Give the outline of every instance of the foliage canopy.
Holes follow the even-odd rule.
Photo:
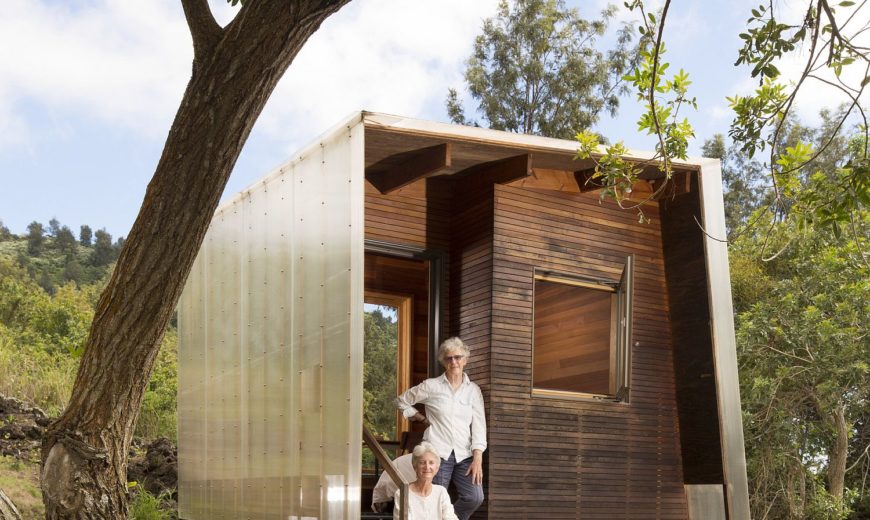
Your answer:
[[[615,116],[619,104],[619,96],[626,91],[621,78],[632,64],[632,31],[627,26],[619,30],[615,48],[605,53],[596,48],[617,10],[611,5],[595,20],[584,20],[576,9],[568,9],[562,0],[518,0],[510,4],[502,0],[495,16],[484,21],[482,32],[476,39],[473,52],[467,63],[465,78],[469,92],[477,103],[484,125],[494,129],[560,138],[572,138],[578,129],[588,129],[596,122],[603,111]],[[466,119],[457,91],[450,88],[447,101],[448,112],[453,122],[464,124],[478,124]]]

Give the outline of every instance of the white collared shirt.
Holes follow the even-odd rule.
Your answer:
[[[449,495],[446,489],[440,485],[432,484],[432,489],[430,494],[425,497],[418,495],[409,489],[409,503],[408,520],[459,520],[451,503]],[[401,519],[401,490],[397,490],[394,495],[395,499],[393,513],[394,520]]]
[[[430,424],[423,436],[424,440],[432,443],[441,458],[447,460],[452,450],[458,463],[473,455],[473,450],[483,451],[487,448],[486,435],[486,424],[483,398],[480,388],[463,373],[463,380],[458,389],[454,392],[445,374],[437,378],[427,379],[418,385],[409,389],[396,399],[396,404],[406,418],[412,418],[417,412],[413,405],[420,403],[426,405],[426,416]]]

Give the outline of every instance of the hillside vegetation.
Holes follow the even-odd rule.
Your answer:
[[[16,397],[41,408],[50,416],[57,416],[67,403],[98,298],[123,242],[122,238],[115,241],[104,229],[93,233],[88,226],[83,226],[77,239],[69,228],[52,219],[47,228],[38,222],[30,223],[27,235],[17,236],[0,223],[0,394]],[[177,335],[173,325],[167,332],[144,401],[136,432],[137,436],[148,439],[164,436],[174,440],[176,436],[176,353]]]

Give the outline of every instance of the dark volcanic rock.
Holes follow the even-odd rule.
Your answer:
[[[159,438],[143,446],[144,456],[131,457],[128,466],[128,481],[134,481],[145,488],[150,494],[157,495],[166,491],[173,499],[176,495],[177,479],[177,449],[167,438]]]
[[[40,443],[46,427],[51,421],[41,409],[28,406],[20,400],[0,395],[0,454],[21,459],[36,460]]]
[[[167,438],[160,438],[145,444],[139,439],[133,439],[129,455],[127,481],[136,482],[150,493],[156,496],[163,494],[164,501],[173,508],[177,495],[177,449]],[[0,455],[11,456],[23,460],[38,461],[41,440],[46,428],[53,421],[39,408],[28,406],[20,400],[0,395]]]

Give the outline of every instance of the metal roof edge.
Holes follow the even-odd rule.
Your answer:
[[[578,145],[576,141],[523,134],[497,130],[424,120],[382,113],[363,111],[363,123],[367,126],[421,135],[457,138],[478,142],[499,145],[521,147],[542,151],[576,153]],[[698,171],[705,161],[718,160],[699,157],[692,157],[685,160],[674,160],[673,165]],[[655,152],[629,149],[624,158],[635,161],[651,161]],[[603,156],[603,147],[599,146],[600,152]]]
[[[346,131],[350,128],[362,122],[367,112],[361,110],[352,112],[338,123],[319,135],[298,151],[288,160],[280,164],[265,175],[238,192],[218,206],[215,211],[216,215],[235,204],[249,192],[257,186],[267,183],[304,157],[308,155],[310,151],[320,146],[321,143],[337,133]]]

